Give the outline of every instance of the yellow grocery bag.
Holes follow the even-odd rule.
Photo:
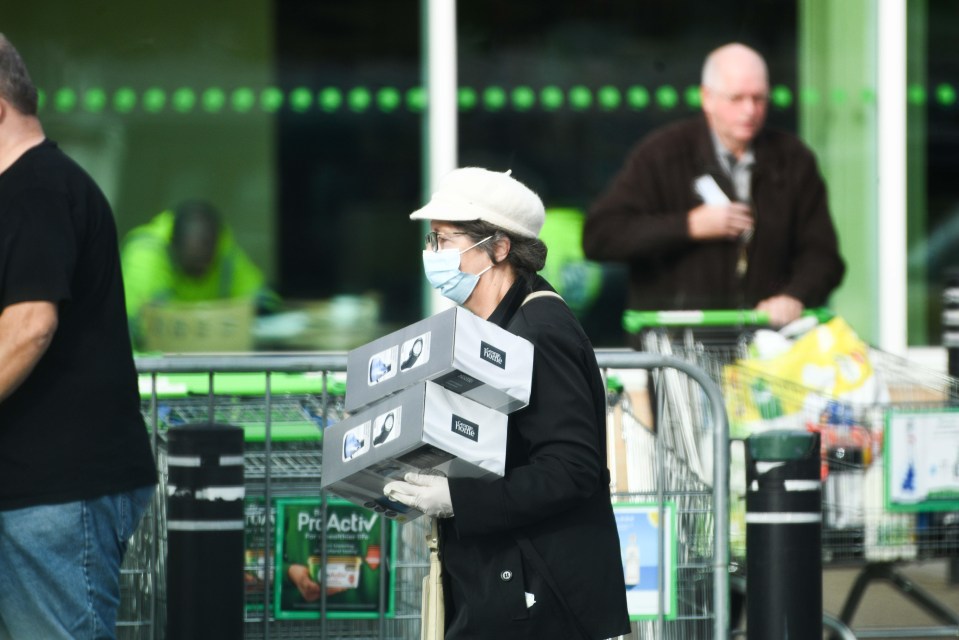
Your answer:
[[[841,317],[835,317],[827,322],[816,326],[798,338],[786,352],[770,358],[745,358],[724,367],[723,380],[732,437],[740,437],[777,427],[802,428],[801,417],[813,415],[831,399],[843,399],[848,401],[871,400],[876,394],[875,374],[869,358],[869,347]]]

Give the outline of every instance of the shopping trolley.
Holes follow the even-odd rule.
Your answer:
[[[843,397],[765,372],[749,355],[748,344],[757,329],[768,323],[764,314],[753,311],[697,312],[627,312],[623,324],[633,332],[641,333],[644,346],[649,351],[674,354],[698,364],[722,386],[732,433],[740,436],[768,429],[785,428],[819,431],[822,449],[823,505],[823,564],[861,567],[837,619],[827,615],[824,623],[835,631],[834,637],[883,638],[955,637],[959,632],[959,616],[897,570],[896,565],[922,559],[955,557],[959,550],[958,491],[913,505],[889,505],[891,460],[900,457],[886,439],[893,424],[899,442],[908,437],[899,435],[910,419],[925,428],[952,421],[951,408],[959,404],[959,381],[872,347],[866,349],[873,375],[868,393]],[[855,614],[870,583],[882,579],[939,622],[941,626],[909,629],[852,629]],[[744,487],[736,487],[737,468],[734,455],[730,542],[734,569],[747,560],[743,500]],[[816,310],[819,320],[830,318],[828,311]],[[718,334],[708,327],[722,327]],[[954,473],[959,479],[959,463]]]
[[[249,520],[266,523],[256,535],[262,537],[258,554],[255,542],[248,540],[247,573],[254,585],[247,591],[244,638],[369,638],[402,640],[419,637],[421,582],[428,569],[425,522],[416,521],[397,528],[389,582],[381,587],[392,592],[392,612],[382,611],[371,619],[339,619],[326,615],[310,620],[280,620],[270,605],[276,584],[267,578],[275,571],[268,554],[276,528],[266,508],[276,496],[325,497],[318,488],[321,468],[320,426],[344,416],[336,384],[325,373],[345,371],[344,354],[314,354],[307,356],[172,357],[140,359],[142,407],[163,469],[163,433],[176,425],[211,420],[240,425],[246,430],[245,477]],[[657,559],[630,558],[630,567],[638,566],[641,575],[650,567],[662,567],[651,591],[656,598],[639,624],[639,639],[723,638],[728,627],[728,528],[726,517],[728,467],[722,455],[702,454],[728,438],[721,391],[709,376],[686,361],[625,350],[599,350],[596,357],[604,373],[674,368],[698,386],[712,413],[712,444],[700,425],[696,449],[682,448],[679,431],[665,439],[651,436],[633,420],[629,388],[611,391],[610,416],[620,415],[621,433],[629,448],[633,480],[615,495],[621,513],[642,508],[658,522],[671,522],[668,545],[665,525]],[[162,638],[166,596],[164,577],[165,542],[164,475],[158,497],[129,549],[118,636],[125,639]],[[717,458],[710,475],[691,459]],[[251,385],[230,376],[253,372],[259,380]],[[677,597],[666,603],[667,579]],[[308,389],[304,387],[301,372],[309,372]],[[640,479],[646,466],[655,473]],[[611,389],[618,389],[608,374]]]
[[[389,579],[380,588],[388,590],[393,611],[374,611],[364,619],[339,618],[323,597],[323,611],[310,618],[294,619],[277,617],[274,551],[277,538],[277,504],[312,500],[322,509],[336,509],[320,490],[323,427],[343,418],[345,353],[319,353],[306,355],[180,356],[138,359],[143,413],[153,436],[161,472],[158,497],[134,538],[125,560],[118,637],[124,640],[164,638],[166,595],[165,569],[166,539],[164,437],[167,430],[182,424],[216,422],[241,426],[245,434],[244,470],[246,494],[246,528],[244,638],[357,638],[400,639],[418,637],[420,582],[428,567],[425,551],[420,551],[422,540],[410,526],[393,540],[380,540],[384,554],[382,565],[389,567]],[[382,527],[383,537],[392,535],[390,527]]]
[[[647,640],[685,640],[727,637],[729,628],[728,581],[728,461],[725,454],[728,430],[719,386],[702,369],[682,359],[627,350],[597,350],[597,359],[608,375],[609,400],[608,435],[614,506],[620,530],[629,605],[636,638]],[[671,385],[691,390],[700,401],[702,412],[692,416],[685,401],[663,402],[655,431],[650,428],[648,415],[644,415],[644,388],[640,372],[667,377]],[[632,517],[644,510],[655,517],[656,544],[654,562],[641,563],[634,548]],[[648,582],[642,572],[652,567],[654,580]],[[639,602],[645,589],[646,601]]]

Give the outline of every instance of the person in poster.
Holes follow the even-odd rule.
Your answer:
[[[325,521],[321,501],[314,499],[277,500],[279,573],[275,615],[279,618],[315,618],[319,616],[325,590],[327,611],[346,614],[354,614],[358,617],[375,616],[380,609],[380,571],[384,568],[381,535],[385,520],[380,514],[340,500],[328,500]],[[323,528],[326,528],[326,555],[322,553]]]

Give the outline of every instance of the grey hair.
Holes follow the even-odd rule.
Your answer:
[[[455,223],[460,230],[465,233],[476,243],[490,236],[492,241],[480,245],[495,264],[495,246],[497,242],[505,238],[510,240],[510,252],[504,260],[511,265],[518,274],[530,279],[545,266],[547,247],[542,240],[519,235],[505,230],[500,227],[479,220],[459,223]]]
[[[715,53],[714,52],[707,56],[702,69],[701,78],[701,85],[708,88],[716,88],[718,72],[716,68]]]
[[[16,49],[4,34],[0,33],[0,97],[9,102],[16,110],[25,115],[36,116],[38,107],[38,97],[37,90],[20,55]]]

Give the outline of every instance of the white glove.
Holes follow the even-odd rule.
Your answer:
[[[444,518],[453,516],[453,511],[449,487],[448,478],[441,476],[409,472],[404,476],[405,481],[395,481],[387,483],[383,490],[386,497],[411,507],[431,517]]]

